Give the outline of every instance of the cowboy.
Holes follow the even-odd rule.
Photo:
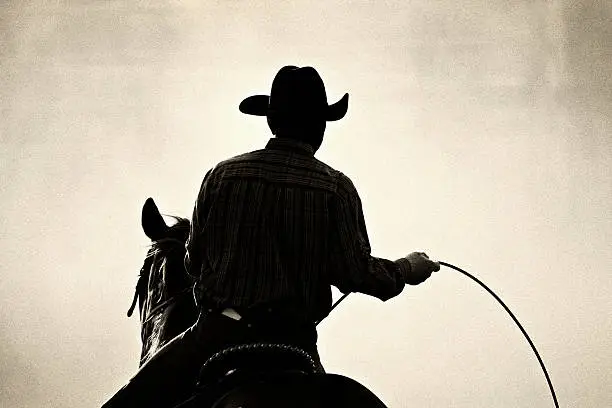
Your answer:
[[[393,261],[372,256],[359,196],[352,182],[347,176],[313,157],[322,143],[327,121],[335,121],[344,117],[348,107],[348,94],[329,106],[322,79],[313,67],[284,66],[275,76],[269,95],[254,95],[242,101],[238,109],[246,114],[266,117],[273,136],[263,149],[237,156],[220,163],[206,173],[195,205],[187,248],[186,269],[198,280],[194,292],[201,312],[196,324],[161,349],[109,403],[106,407],[161,405],[165,390],[172,389],[179,395],[188,393],[191,386],[186,379],[197,375],[200,365],[213,353],[231,345],[258,342],[290,344],[308,352],[322,369],[317,350],[316,324],[328,315],[332,306],[331,285],[345,293],[359,292],[386,300],[398,295],[406,284],[418,285],[439,269],[439,263],[431,260],[423,252],[414,252],[403,258]]]

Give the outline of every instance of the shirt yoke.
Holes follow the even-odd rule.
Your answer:
[[[345,197],[355,194],[356,190],[352,182],[346,175],[323,162],[310,155],[287,151],[270,149],[261,149],[231,157],[217,164],[213,169],[210,176],[213,183],[219,183],[232,180],[249,178],[263,180],[277,184],[292,184],[312,188],[325,190],[331,193]]]

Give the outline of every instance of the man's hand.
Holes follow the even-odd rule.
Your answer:
[[[429,278],[433,272],[436,272],[440,270],[440,266],[439,262],[430,260],[428,256],[423,252],[414,252],[404,257],[410,262],[410,271],[408,276],[404,276],[406,284],[417,285],[423,282]]]

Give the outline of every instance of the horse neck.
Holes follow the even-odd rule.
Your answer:
[[[191,293],[192,283],[184,268],[182,260],[184,252],[178,251],[166,252],[158,248],[156,252],[149,254],[153,257],[148,275],[146,293],[141,304],[141,334],[142,346],[140,363],[143,364],[170,340],[191,326],[197,320],[197,312],[194,299]]]

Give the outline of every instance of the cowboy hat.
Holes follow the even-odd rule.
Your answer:
[[[344,117],[348,108],[348,92],[340,100],[333,104],[328,104],[324,84],[317,71],[311,67],[285,66],[279,70],[274,79],[272,85],[270,95],[257,95],[249,96],[240,103],[239,108],[242,113],[259,116],[290,116],[308,114],[323,118],[327,121],[335,121]]]

